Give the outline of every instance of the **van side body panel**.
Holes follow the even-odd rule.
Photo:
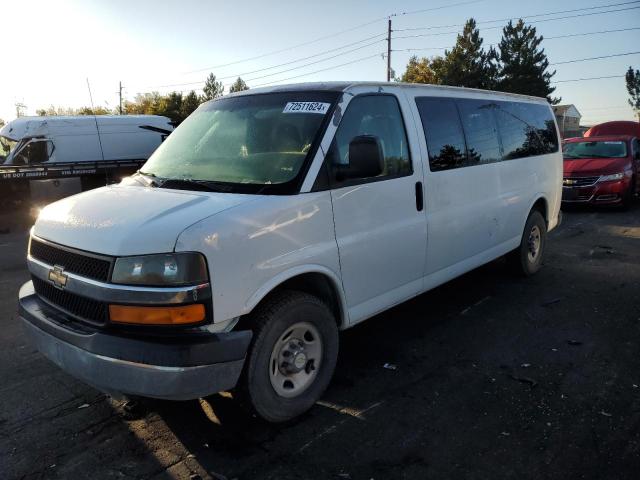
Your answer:
[[[329,191],[285,196],[264,196],[254,201],[204,219],[187,228],[179,235],[175,247],[175,251],[198,251],[206,255],[212,285],[214,321],[219,322],[247,314],[271,291],[288,279],[300,274],[313,272],[326,274],[334,286],[339,288],[338,296],[343,299],[338,252],[333,227],[333,216]]]
[[[542,198],[548,206],[547,218],[549,230],[556,226],[560,204],[562,165],[560,153],[544,155],[437,172],[430,171],[425,137],[414,98],[427,95],[452,95],[447,89],[357,86],[347,89],[309,169],[309,177],[304,181],[301,194],[289,196],[267,196],[205,219],[183,230],[174,248],[178,251],[201,251],[207,256],[213,287],[214,320],[220,322],[247,314],[273,290],[290,278],[306,273],[321,273],[329,279],[336,290],[344,313],[342,327],[350,326],[506,254],[518,246],[528,214],[535,202]],[[368,296],[350,297],[345,291],[343,278],[361,279],[364,285],[373,281],[362,264],[340,261],[341,252],[334,227],[336,208],[342,208],[340,197],[361,195],[368,189],[386,189],[391,197],[395,182],[402,179],[392,179],[333,190],[310,192],[351,97],[368,93],[379,94],[390,93],[397,96],[405,123],[415,177],[410,182],[423,181],[424,205],[424,220],[415,225],[423,240],[407,248],[422,262],[422,274],[396,282],[397,286]],[[356,232],[354,237],[342,246],[343,255],[369,245],[377,232]],[[455,92],[457,97],[504,99],[499,94],[460,90]],[[360,221],[354,210],[351,214],[354,230]],[[374,253],[378,256],[388,254],[390,246]],[[375,208],[374,215],[385,215],[383,210]],[[392,220],[387,229],[398,230]],[[217,275],[225,276],[223,281],[216,282]],[[385,275],[395,275],[393,271],[385,271]]]

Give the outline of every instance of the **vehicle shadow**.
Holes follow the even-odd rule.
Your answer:
[[[376,402],[369,389],[384,368],[391,369],[415,347],[415,342],[436,335],[449,318],[473,307],[493,295],[503,284],[519,280],[508,271],[505,260],[500,259],[374,317],[341,334],[341,351],[333,380],[319,405],[303,416],[285,424],[271,425],[247,413],[233,396],[233,392],[214,395],[198,401],[176,402],[155,401],[147,404],[147,408],[157,413],[185,447],[207,471],[239,478],[259,476],[257,465],[274,464],[278,457],[286,457],[299,450],[301,445],[328,427],[344,421],[343,406],[359,412]],[[398,371],[395,380],[399,382],[410,380],[411,373]],[[323,455],[324,444],[315,445],[314,454]],[[451,358],[439,358],[440,362],[456,362],[452,352]],[[402,328],[398,328],[398,322],[402,322]]]

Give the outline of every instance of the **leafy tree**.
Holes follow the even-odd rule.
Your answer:
[[[79,108],[61,107],[56,107],[52,105],[47,108],[36,109],[36,114],[39,116],[60,116],[83,115],[107,115],[112,113],[110,110],[104,107],[100,106],[93,108],[87,106]]]
[[[188,117],[192,112],[196,110],[202,101],[200,97],[192,90],[184,97],[182,103],[180,112],[182,120]]]
[[[440,84],[473,88],[491,89],[495,88],[498,71],[497,62],[497,54],[492,47],[486,52],[482,47],[483,41],[478,30],[474,19],[470,18],[465,24],[462,34],[458,34],[455,46],[450,50],[445,50],[444,57],[433,62],[431,66]]]
[[[0,120],[0,128],[6,124],[4,120],[1,117]]]
[[[628,91],[630,98],[628,101],[630,105],[638,116],[638,120],[640,121],[640,70],[635,70],[630,66],[625,75],[627,91]]]
[[[249,88],[245,81],[240,78],[242,77],[238,77],[236,81],[230,86],[229,92],[232,93],[242,91],[250,89]]]
[[[216,76],[212,73],[210,73],[207,79],[203,88],[204,96],[205,101],[211,100],[219,97],[224,94],[224,87],[222,82],[216,81]]]
[[[89,107],[82,107],[78,109],[73,113],[76,115],[108,115],[113,113],[106,108],[101,106],[98,106],[93,108]]]
[[[400,78],[395,80],[411,83],[436,84],[440,82],[435,72],[432,67],[432,61],[424,57],[420,59],[415,55],[410,58],[405,71]]]
[[[556,89],[549,84],[556,71],[548,72],[549,61],[544,49],[539,47],[544,37],[536,35],[536,27],[526,26],[521,18],[514,26],[512,20],[504,27],[502,38],[499,45],[500,71],[497,89],[507,92],[531,95],[541,97],[546,97],[551,104],[558,104],[562,98],[552,98],[551,95]]]
[[[157,92],[150,92],[136,94],[133,102],[129,101],[124,101],[124,110],[125,114],[157,114],[160,104],[162,96]]]

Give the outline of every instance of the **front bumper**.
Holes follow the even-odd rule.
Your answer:
[[[630,187],[630,179],[625,178],[615,181],[598,182],[593,185],[584,187],[563,187],[562,202],[566,203],[587,204],[616,204],[621,202],[625,193]]]
[[[218,333],[199,332],[157,336],[136,337],[79,325],[63,313],[40,300],[34,291],[32,282],[27,282],[19,291],[19,312],[27,337],[42,354],[69,374],[107,393],[147,397],[171,400],[186,400],[199,398],[235,387],[241,373],[245,357],[252,335],[250,331]]]

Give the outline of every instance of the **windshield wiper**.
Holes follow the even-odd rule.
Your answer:
[[[218,192],[228,192],[232,191],[232,187],[224,184],[212,181],[183,178],[166,178],[157,186],[161,188],[168,188],[190,190]]]

